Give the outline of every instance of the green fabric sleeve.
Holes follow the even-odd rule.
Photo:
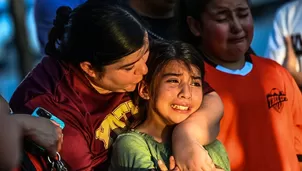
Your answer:
[[[155,168],[149,148],[143,137],[139,136],[139,134],[133,133],[129,132],[131,133],[120,134],[113,145],[111,160],[110,171],[147,171]]]
[[[214,142],[208,145],[204,146],[206,150],[207,150],[209,155],[214,163],[215,164],[220,167],[226,171],[230,171],[230,164],[227,153],[223,145],[219,140],[215,140]]]

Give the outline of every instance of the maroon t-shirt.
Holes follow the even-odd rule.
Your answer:
[[[44,57],[42,60],[21,83],[13,95],[10,102],[10,106],[15,113],[32,113],[36,107],[40,107],[44,108],[65,122],[65,128],[63,129],[64,139],[62,149],[60,153],[62,157],[71,168],[71,170],[91,170],[96,167],[101,168],[107,168],[106,164],[108,149],[112,143],[113,139],[121,132],[125,125],[131,122],[134,118],[133,115],[137,112],[127,93],[111,93],[106,95],[98,93],[91,85],[80,71],[70,66],[51,57]],[[214,90],[204,83],[204,94]]]
[[[98,93],[90,84],[82,73],[75,69],[51,57],[45,57],[32,71],[19,86],[13,95],[10,102],[12,110],[16,113],[32,113],[36,107],[43,107],[65,122],[65,127],[63,131],[64,136],[64,140],[61,153],[62,157],[73,170],[90,170],[98,165],[102,164],[107,158],[107,150],[112,141],[121,130],[129,120],[133,119],[134,107],[126,93],[111,93],[106,95]]]

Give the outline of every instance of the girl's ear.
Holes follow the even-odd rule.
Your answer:
[[[138,92],[140,97],[146,100],[149,100],[150,99],[148,87],[144,81],[141,81],[138,85]]]
[[[200,22],[191,16],[188,16],[187,19],[187,23],[192,34],[197,37],[201,36],[201,26]]]

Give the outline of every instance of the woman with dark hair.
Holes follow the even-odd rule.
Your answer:
[[[62,7],[57,10],[57,16],[54,22],[54,26],[49,35],[49,41],[46,47],[46,52],[49,56],[45,57],[22,82],[14,94],[10,102],[12,109],[16,112],[30,113],[37,107],[43,107],[65,122],[64,135],[64,140],[60,154],[72,170],[81,170],[104,169],[108,166],[106,162],[108,158],[108,150],[116,136],[123,131],[128,124],[133,122],[137,111],[130,98],[128,92],[132,92],[148,71],[146,64],[149,52],[149,42],[147,33],[138,20],[121,7],[105,4],[91,0],[73,10],[67,7]],[[219,98],[216,94],[210,93],[205,96],[206,103],[196,113],[174,129],[173,138],[176,161],[189,160],[188,155],[194,156],[192,161],[197,162],[208,158],[206,151],[193,144],[197,141],[204,145],[215,139],[219,129],[219,121],[222,115],[222,106]],[[212,163],[204,163],[205,167],[210,168]],[[206,88],[204,93],[212,91]],[[183,154],[184,148],[187,153]]]
[[[225,146],[230,159],[231,166],[231,170],[236,171],[244,171],[249,170],[266,171],[270,170],[279,171],[296,171],[300,170],[298,159],[301,161],[302,147],[302,98],[298,87],[291,75],[282,66],[271,60],[256,56],[248,52],[253,36],[253,21],[248,0],[182,0],[181,8],[185,10],[182,16],[184,29],[182,33],[187,32],[186,40],[196,46],[204,56],[206,69],[205,80],[209,82],[222,98],[225,106],[224,117],[221,122],[221,129],[218,138]]]

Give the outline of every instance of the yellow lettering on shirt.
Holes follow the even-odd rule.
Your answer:
[[[125,128],[125,127],[128,123],[128,119],[126,115],[127,113],[131,113],[131,115],[134,115],[138,113],[137,107],[129,100],[130,101],[125,102],[121,104],[117,107],[110,113],[107,115],[103,121],[100,126],[96,131],[96,138],[104,143],[104,148],[107,149],[112,145],[113,140],[110,136],[110,134],[113,130],[116,134],[119,134],[123,132]],[[124,121],[121,121],[122,118],[124,118]]]

